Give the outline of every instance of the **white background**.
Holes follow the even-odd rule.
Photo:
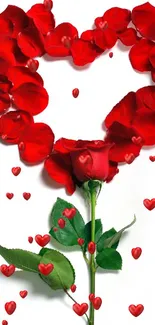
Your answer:
[[[120,172],[110,184],[105,185],[98,201],[97,212],[97,217],[102,219],[105,231],[113,226],[118,230],[132,221],[135,212],[138,221],[128,232],[119,246],[119,251],[123,258],[123,270],[119,272],[98,273],[96,283],[96,295],[103,298],[103,306],[96,314],[96,320],[95,325],[116,323],[122,325],[144,325],[148,322],[153,325],[155,321],[154,307],[155,275],[155,256],[154,252],[155,212],[150,212],[143,207],[143,198],[153,198],[155,194],[155,163],[149,162],[149,155],[155,154],[154,148],[147,150],[142,150],[141,154],[131,166],[127,165],[120,168]],[[76,139],[102,139],[104,135],[102,128],[102,122],[109,111],[128,92],[150,84],[151,80],[148,74],[140,74],[133,70],[128,59],[128,50],[118,46],[113,49],[114,56],[111,60],[107,54],[103,55],[86,69],[73,68],[67,60],[48,61],[44,59],[39,59],[40,65],[39,72],[45,81],[45,86],[50,96],[49,105],[43,113],[35,117],[35,121],[42,121],[50,125],[56,136],[56,140],[61,136]],[[67,196],[64,189],[59,186],[52,188],[51,183],[48,179],[44,180],[42,176],[42,165],[31,167],[25,166],[19,159],[17,146],[5,146],[0,143],[0,244],[9,248],[21,248],[38,252],[38,247],[36,243],[30,245],[27,240],[27,236],[48,233],[48,216],[52,206],[58,196],[74,203],[83,215],[86,221],[88,220],[87,209],[83,199],[77,191],[71,198]],[[84,320],[72,312],[72,302],[58,292],[52,292],[36,275],[18,272],[9,279],[0,275],[0,320],[5,319],[9,320],[9,325],[46,324],[59,324],[64,323],[70,325],[74,322],[75,325],[84,324]],[[55,15],[57,24],[67,21],[75,25],[80,32],[92,27],[94,18],[101,15],[109,8],[113,6],[125,7],[131,9],[135,6],[140,4],[141,0],[106,0],[55,0],[53,11]],[[80,303],[88,301],[88,278],[87,269],[80,253],[65,249],[64,252],[75,266],[77,290],[74,296]],[[130,304],[144,304],[144,311],[140,317],[134,318],[127,309]],[[11,317],[4,312],[4,303],[14,299],[17,303],[17,310]],[[13,0],[12,4],[20,6],[27,11],[35,3],[35,0]],[[139,260],[134,260],[131,255],[131,249],[137,246],[142,247],[143,253]],[[22,166],[22,172],[17,178],[12,175],[11,168],[15,166]],[[25,289],[29,291],[28,297],[23,301],[19,296],[19,291]],[[76,100],[72,96],[72,90],[75,86],[80,89],[80,95]],[[0,11],[4,10],[11,0],[0,0]],[[32,194],[30,201],[25,201],[21,195],[26,191]],[[5,196],[6,192],[14,192],[14,197],[10,202]],[[0,258],[0,263],[4,263],[4,259]]]

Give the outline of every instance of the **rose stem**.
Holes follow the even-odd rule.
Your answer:
[[[64,291],[68,296],[74,303],[78,304],[76,300],[70,295],[66,289],[64,289]],[[88,325],[91,325],[91,323],[90,323],[88,315],[85,313],[86,319],[87,317]]]
[[[96,189],[94,188],[92,188],[90,192],[90,196],[91,212],[91,241],[95,242],[95,216],[96,198]],[[94,254],[91,254],[90,261],[90,269],[89,267],[90,273],[90,293],[94,294],[95,296],[95,274],[96,270],[95,265],[95,258]],[[92,303],[90,303],[90,325],[94,325],[94,308]]]

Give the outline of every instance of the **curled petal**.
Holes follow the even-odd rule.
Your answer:
[[[13,99],[15,104],[18,108],[28,112],[33,115],[36,115],[43,111],[46,107],[47,107],[49,98],[48,95],[47,91],[42,87],[39,85],[32,83],[24,83],[14,90],[12,92]]]
[[[29,27],[18,34],[18,38],[17,39],[18,45],[25,56],[32,58],[38,56],[42,56],[44,53],[44,43],[43,37],[40,32],[39,32],[35,26],[29,26]]]
[[[50,31],[54,29],[55,25],[55,21],[54,16],[51,11],[47,11],[44,4],[36,4],[31,7],[31,8],[27,13],[28,16],[33,19],[35,25],[42,34],[45,35]]]
[[[71,52],[73,59],[74,64],[79,66],[83,66],[90,63],[94,61],[95,59],[99,54],[97,51],[97,50],[94,45],[93,45],[89,42],[85,41],[81,39],[79,39],[74,41],[71,47]]]
[[[43,80],[39,74],[37,72],[33,73],[28,69],[30,68],[24,67],[19,67],[15,66],[17,67],[11,67],[8,71],[7,75],[9,80],[12,82],[13,86],[13,90],[21,85],[25,83],[32,83],[41,86],[43,86]]]
[[[11,111],[7,113],[0,118],[0,131],[2,138],[5,142],[10,143],[16,144],[18,143],[22,132],[33,123],[33,117],[29,114],[25,112],[19,110],[17,111]]]
[[[134,8],[132,11],[132,21],[136,28],[142,36],[148,38],[146,39],[155,40],[155,18],[154,20],[155,14],[155,7],[153,6],[148,2]]]
[[[27,27],[28,23],[28,18],[25,12],[20,8],[16,6],[11,5],[7,5],[9,6],[0,14],[0,18],[10,20],[13,26],[13,30],[12,37],[15,38],[16,38],[19,32],[26,27]]]
[[[133,68],[137,70],[142,72],[151,70],[151,64],[149,58],[150,51],[151,51],[154,46],[154,43],[145,39],[142,39],[136,43],[131,49],[129,54],[129,58]]]
[[[53,147],[54,138],[54,134],[49,126],[43,123],[34,123],[27,129],[22,133],[20,137],[20,141],[22,141],[23,145],[21,149],[19,145],[19,151],[21,159],[28,163],[33,164],[42,162],[51,152]]]

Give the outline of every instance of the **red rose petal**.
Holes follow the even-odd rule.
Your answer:
[[[129,10],[117,7],[113,7],[113,8],[108,9],[104,14],[102,18],[103,20],[107,22],[109,28],[110,28],[117,32],[121,32],[125,30],[126,29],[128,25],[131,20],[131,13]]]
[[[17,144],[19,141],[21,134],[24,130],[26,128],[32,124],[33,122],[33,117],[29,114],[27,112],[21,111],[11,111],[7,113],[0,118],[0,131],[1,135],[6,135],[4,140],[4,136],[3,139],[4,141],[8,143],[12,143]]]
[[[11,36],[11,35],[13,31],[13,25],[11,21],[9,20],[0,18],[0,35],[5,36]]]
[[[44,35],[45,35],[50,31],[54,29],[55,25],[55,21],[54,16],[51,12],[47,10],[44,4],[36,4],[31,7],[31,8],[27,13],[28,16],[33,19],[34,23],[39,31]]]
[[[37,56],[42,56],[44,53],[44,49],[43,38],[41,34],[37,29],[37,28],[33,26],[29,26],[29,27],[18,34],[18,38],[17,39],[18,45],[23,53],[27,56],[31,58],[33,58]]]
[[[82,66],[90,63],[94,61],[95,59],[99,54],[94,46],[89,42],[85,41],[81,39],[80,39],[73,41],[71,48],[71,52],[73,59],[74,64],[80,66]]]
[[[151,64],[149,58],[149,54],[153,47],[154,47],[154,43],[150,41],[145,39],[142,39],[136,43],[131,49],[129,54],[129,58],[133,68],[137,70],[142,72],[151,70]]]
[[[8,71],[7,75],[9,79],[13,84],[13,90],[23,84],[28,83],[32,83],[38,85],[43,86],[44,83],[42,77],[36,72],[37,73],[32,73],[29,68],[25,67],[11,67]]]
[[[132,11],[132,21],[136,28],[142,36],[146,38],[151,40],[155,40],[155,19],[154,21],[155,13],[155,7],[148,2],[134,8]]]
[[[16,6],[10,5],[8,5],[6,9],[0,14],[1,18],[6,19],[11,21],[13,26],[13,32],[12,37],[15,38],[17,37],[18,33],[28,25],[28,18],[25,12],[20,8]]]
[[[16,106],[21,109],[30,113],[33,115],[36,115],[43,111],[46,107],[47,107],[49,98],[48,95],[47,91],[42,87],[33,83],[24,83],[14,90],[12,92],[13,99]]]
[[[54,134],[49,126],[43,123],[36,123],[32,125],[24,132],[23,132],[21,136],[21,141],[23,142],[24,146],[25,147],[19,148],[19,150],[21,159],[28,163],[29,163],[33,164],[42,162],[51,152],[53,147],[54,138]]]
[[[11,104],[9,95],[4,93],[0,93],[0,114],[5,112],[10,106],[10,104]]]
[[[137,33],[135,29],[131,28],[127,28],[126,30],[119,34],[118,35],[119,38],[123,44],[127,46],[131,46],[135,44],[139,39],[139,36],[138,38]]]
[[[115,32],[111,29],[108,28],[103,30],[99,29],[94,30],[94,40],[96,45],[103,50],[109,49],[113,47],[116,43],[117,39],[117,36]]]
[[[81,35],[81,39],[85,40],[86,41],[94,41],[94,30],[88,30],[84,31]]]
[[[14,53],[8,52],[10,51],[4,52],[3,53],[1,48],[0,53],[0,73],[3,75],[7,75],[7,73],[8,69],[16,63],[15,58],[13,54]]]

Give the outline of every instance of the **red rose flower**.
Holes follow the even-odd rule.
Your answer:
[[[110,147],[111,149],[111,144],[105,144],[104,141],[86,141],[80,140],[76,141],[62,138],[58,140],[55,144],[54,148],[54,152],[46,159],[45,164],[45,168],[52,179],[59,183],[64,185],[69,193],[72,194],[75,190],[75,184],[81,185],[84,182],[92,179],[96,179],[104,181],[108,178],[109,172],[109,167],[110,163],[108,157]]]

